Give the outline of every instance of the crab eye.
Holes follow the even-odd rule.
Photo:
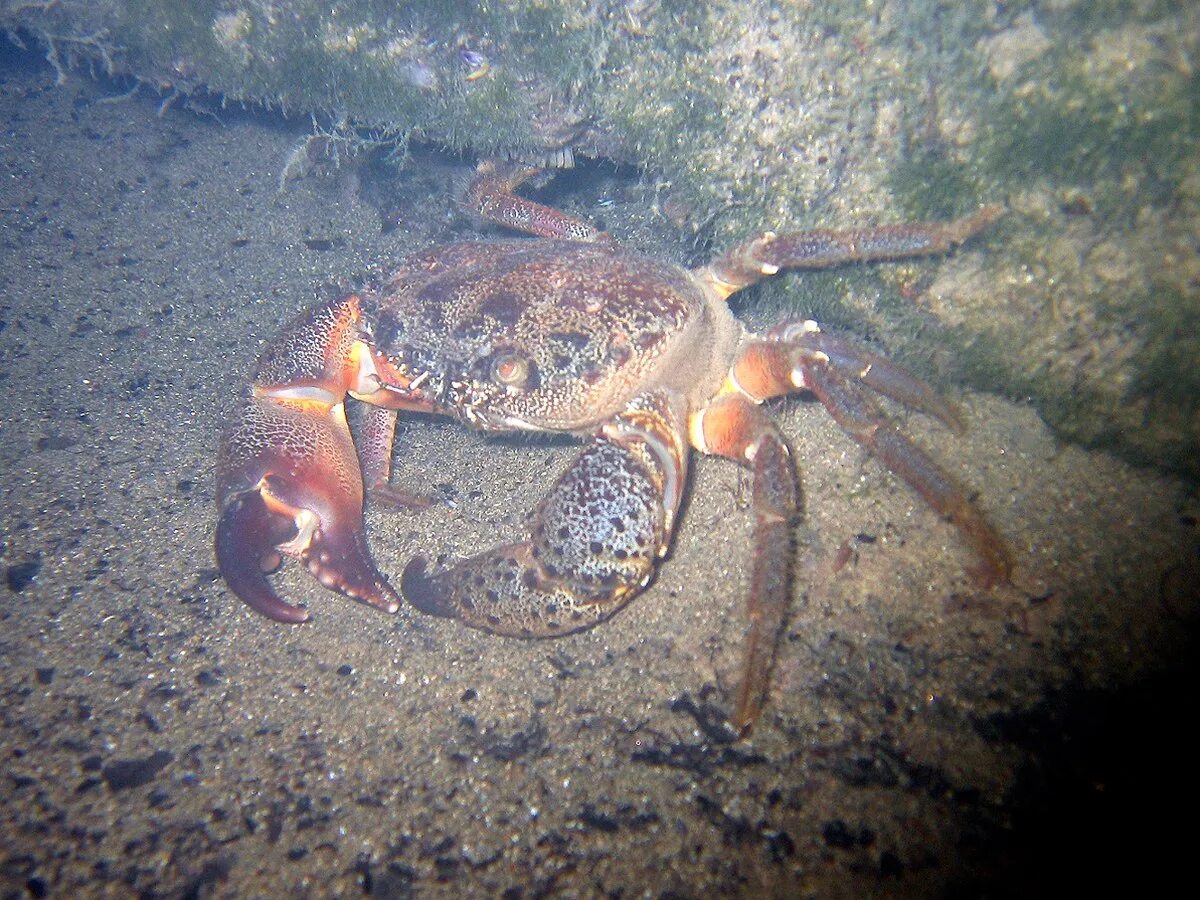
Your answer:
[[[506,386],[516,388],[524,387],[529,380],[530,372],[530,365],[527,359],[517,354],[509,353],[498,356],[493,362],[492,373],[495,380]]]

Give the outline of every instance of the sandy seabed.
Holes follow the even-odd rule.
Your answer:
[[[54,71],[21,55],[0,58],[0,360],[5,402],[0,425],[0,693],[0,889],[5,897],[70,895],[225,896],[433,895],[708,896],[1009,895],[1151,878],[1187,863],[1166,813],[1197,798],[1183,728],[1194,716],[1198,504],[1186,484],[1057,442],[1029,408],[989,395],[959,397],[971,427],[961,439],[912,414],[904,427],[978,494],[1018,561],[1012,585],[981,591],[964,573],[971,560],[952,529],[840,432],[817,403],[792,401],[776,409],[802,468],[805,502],[796,600],[780,649],[771,704],[749,740],[724,744],[714,725],[736,682],[751,523],[746,476],[722,460],[696,460],[690,502],[671,556],[651,588],[608,624],[548,643],[500,639],[403,609],[393,618],[327,594],[291,567],[278,585],[314,612],[311,624],[288,628],[255,616],[223,587],[212,559],[214,444],[241,378],[283,318],[407,250],[469,234],[450,197],[468,163],[449,159],[408,166],[388,230],[354,169],[279,186],[279,173],[307,126],[214,107],[209,115],[141,95],[108,102],[121,88],[76,77],[56,86]],[[369,512],[370,539],[383,568],[396,574],[411,555],[465,555],[515,530],[574,450],[564,442],[486,439],[447,422],[409,421],[395,452],[396,483],[444,501],[421,513]],[[650,228],[643,208],[595,204],[618,238]],[[658,220],[657,242],[677,241]],[[834,571],[846,541],[855,552]]]

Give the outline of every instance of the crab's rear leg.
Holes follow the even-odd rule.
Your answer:
[[[611,616],[649,583],[659,559],[668,551],[686,472],[687,450],[681,416],[667,392],[643,395],[602,428],[596,438],[560,478],[530,518],[528,535],[519,542],[501,545],[430,575],[422,558],[412,560],[403,573],[401,588],[405,599],[428,613],[456,618],[473,627],[511,636],[552,637],[587,628]]]
[[[949,222],[935,221],[897,224],[855,229],[835,230],[824,229],[780,234],[766,232],[729,250],[698,273],[719,295],[726,297],[784,269],[821,269],[848,263],[901,259],[944,253],[973,237],[1001,215],[1003,208],[997,205],[987,205],[966,216]]]
[[[754,474],[752,491],[755,522],[751,582],[746,611],[748,623],[744,644],[741,680],[731,724],[743,732],[760,716],[767,695],[777,642],[791,600],[794,563],[793,526],[798,510],[799,491],[794,463],[779,430],[757,406],[741,394],[725,392],[693,417],[689,427],[692,444],[703,452],[726,456],[750,468]]]
[[[485,220],[535,236],[591,243],[608,242],[608,236],[584,220],[520,196],[515,193],[518,187],[541,170],[537,168],[516,163],[485,160],[479,166],[463,197],[463,204],[474,214]]]
[[[913,487],[936,511],[955,525],[979,558],[979,564],[969,571],[984,586],[1008,578],[1013,564],[1003,540],[954,479],[889,422],[871,395],[870,389],[938,417],[951,426],[960,428],[957,412],[917,378],[901,368],[846,341],[823,334],[814,322],[791,322],[775,327],[764,340],[748,344],[730,376],[741,392],[757,400],[802,390],[812,391],[850,436],[873,453],[883,464]]]

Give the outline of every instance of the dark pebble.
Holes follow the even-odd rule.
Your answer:
[[[841,849],[849,848],[857,844],[857,835],[852,833],[846,822],[840,818],[826,822],[822,827],[822,836],[825,842],[829,846]]]
[[[303,240],[304,245],[311,250],[322,252],[338,249],[346,243],[341,239],[313,238]]]
[[[382,873],[372,878],[372,895],[382,897],[406,897],[412,895],[414,883],[419,876],[416,870],[399,863],[390,863]]]
[[[773,862],[781,863],[795,854],[795,844],[786,831],[769,833],[766,837],[767,847]]]
[[[879,869],[881,876],[888,877],[897,877],[903,874],[905,867],[903,863],[897,855],[891,851],[886,851],[881,854],[879,865]]]
[[[52,683],[56,672],[55,667],[41,667],[36,670],[36,677],[39,684],[48,685]]]
[[[111,790],[115,791],[142,786],[152,782],[160,771],[173,761],[174,755],[168,751],[160,750],[147,757],[113,761],[104,767],[103,775]]]
[[[34,558],[24,562],[8,566],[6,574],[6,581],[10,590],[20,593],[32,583],[41,570],[42,563],[40,555]]]
[[[150,794],[148,798],[148,805],[152,808],[160,808],[165,806],[169,803],[170,797],[169,793],[161,789],[155,789]]]
[[[61,435],[51,434],[39,438],[35,444],[36,450],[39,452],[62,450],[68,449],[76,445],[77,441]]]
[[[611,816],[598,810],[590,804],[585,804],[578,816],[579,821],[589,828],[606,833],[614,833],[618,831],[620,826],[619,822]]]

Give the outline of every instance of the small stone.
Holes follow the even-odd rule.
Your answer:
[[[6,581],[10,590],[17,593],[21,592],[32,583],[41,570],[42,563],[40,555],[24,562],[8,566],[6,574]]]
[[[1030,12],[1016,18],[1012,27],[981,41],[988,63],[989,72],[996,81],[1002,81],[1010,77],[1023,65],[1042,56],[1049,47],[1051,43]]]
[[[174,760],[174,755],[168,751],[160,750],[147,757],[116,760],[105,766],[102,773],[111,790],[116,791],[143,786],[154,780],[162,769]]]

